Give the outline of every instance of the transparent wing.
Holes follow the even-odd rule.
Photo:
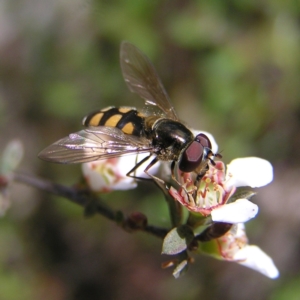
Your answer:
[[[178,120],[177,115],[165,90],[154,67],[148,58],[135,46],[127,42],[122,42],[120,53],[120,63],[124,79],[131,91],[137,94],[144,99],[146,104],[156,106],[163,112],[166,117],[174,120]]]
[[[69,164],[74,163],[83,163],[103,159],[121,156],[121,155],[147,152],[151,152],[153,148],[147,139],[124,134],[122,131],[117,128],[100,126],[98,127],[89,127],[89,128],[69,135],[69,136],[59,140],[43,150],[38,155],[41,159],[52,162]]]

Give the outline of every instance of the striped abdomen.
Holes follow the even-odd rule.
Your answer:
[[[129,107],[108,107],[106,108],[92,113],[86,116],[83,120],[83,125],[88,126],[106,126],[115,127],[121,130],[126,134],[134,135],[136,136],[140,136],[144,135],[145,117],[142,113],[138,112],[135,108]]]

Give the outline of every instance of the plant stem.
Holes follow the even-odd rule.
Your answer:
[[[14,181],[28,185],[55,195],[63,197],[75,203],[84,207],[87,207],[91,202],[95,201],[95,207],[94,212],[99,214],[103,216],[108,219],[120,224],[117,219],[120,214],[119,212],[115,211],[105,204],[103,202],[99,196],[93,193],[87,189],[79,189],[75,187],[70,187],[55,183],[45,179],[38,178],[34,176],[20,173],[14,173]],[[146,232],[151,234],[159,238],[163,239],[169,230],[165,228],[158,227],[151,225],[146,225],[145,227],[138,229]],[[121,226],[124,227],[124,224]]]

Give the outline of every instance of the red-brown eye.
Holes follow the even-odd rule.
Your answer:
[[[203,160],[204,148],[211,148],[211,143],[207,136],[203,134],[198,134],[195,138],[183,152],[178,165],[179,169],[184,172],[191,172],[195,170],[200,164]]]
[[[203,147],[207,147],[207,148],[211,149],[212,145],[211,147],[211,143],[208,137],[204,134],[199,134],[195,137],[195,141],[199,142]]]

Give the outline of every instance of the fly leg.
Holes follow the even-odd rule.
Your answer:
[[[134,175],[130,175],[134,172],[144,163],[153,155],[151,153],[150,155],[146,157],[136,164],[126,175],[126,176],[137,179],[144,180],[149,180],[154,181],[155,184],[164,191],[169,189],[166,184],[165,181],[149,173],[150,168],[160,160],[156,157],[150,162],[144,171],[150,178],[141,177]]]
[[[151,167],[160,160],[156,157],[149,163],[149,164],[144,171],[157,185],[157,186],[163,190],[169,189],[170,188],[166,185],[165,181],[160,178],[153,175],[148,172]]]
[[[206,173],[209,169],[209,163],[210,163],[214,166],[216,165],[215,161],[211,158],[213,157],[222,158],[222,155],[218,153],[214,154],[210,149],[207,149],[207,152],[206,157],[204,161],[204,165],[198,169],[200,171],[196,172],[196,177],[194,183],[194,187],[195,185],[196,189],[193,194],[194,199],[196,198],[200,185],[202,179]]]
[[[200,187],[201,180],[209,169],[209,165],[207,164],[205,168],[202,169],[200,173],[197,174],[194,182],[194,185],[196,188],[193,194],[193,198],[196,199],[198,191]]]
[[[140,177],[135,175],[135,171],[145,162],[150,158],[152,154],[148,155],[148,156],[144,158],[135,165],[126,175],[127,176],[135,179],[146,180],[153,180],[150,178]],[[131,173],[134,173],[132,176]],[[148,175],[150,174],[145,173]]]

